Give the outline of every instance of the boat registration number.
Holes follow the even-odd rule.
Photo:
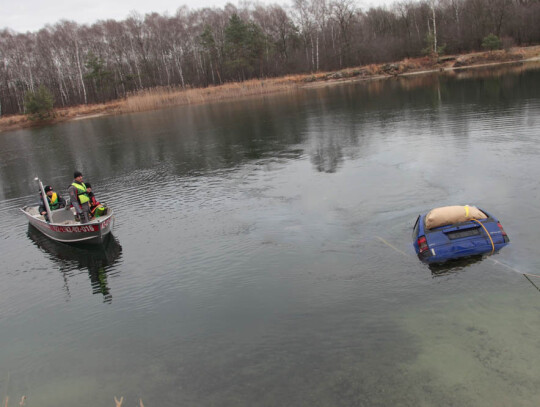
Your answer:
[[[75,232],[89,232],[98,231],[99,229],[100,228],[92,225],[83,225],[81,226],[50,226],[51,229],[56,232],[66,232],[70,233]]]

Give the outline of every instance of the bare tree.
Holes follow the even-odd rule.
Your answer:
[[[237,14],[254,42],[243,42],[251,48],[249,67],[240,75],[241,79],[341,68],[368,63],[383,62],[421,55],[427,37],[431,51],[438,53],[441,43],[451,52],[480,49],[484,37],[491,33],[517,45],[540,43],[540,2],[536,0],[400,0],[389,7],[377,7],[364,10],[359,9],[355,0],[293,0],[291,8],[246,2],[237,7],[229,3],[224,8],[180,9],[173,16],[151,13],[144,16],[134,12],[124,21],[105,20],[88,26],[68,21],[46,26],[37,32],[21,34],[8,29],[0,30],[0,114],[20,113],[24,112],[24,94],[43,85],[52,92],[57,104],[64,106],[105,101],[126,96],[130,92],[156,86],[206,86],[238,79],[238,74],[227,70],[226,31],[232,15]]]

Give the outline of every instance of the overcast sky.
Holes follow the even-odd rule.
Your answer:
[[[199,9],[205,7],[222,7],[229,2],[238,6],[238,0],[229,1],[224,0],[103,0],[0,0],[0,28],[10,28],[17,32],[36,31],[42,28],[47,24],[54,24],[63,19],[72,20],[82,24],[91,24],[99,20],[111,19],[120,20],[126,19],[132,10],[144,15],[150,12],[156,12],[160,14],[167,12],[172,16],[181,5],[186,5],[191,9]],[[397,0],[357,0],[356,4],[363,9],[377,5],[388,5]],[[293,4],[286,0],[258,1],[266,5],[275,3],[283,5]]]

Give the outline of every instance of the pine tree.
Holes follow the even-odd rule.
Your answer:
[[[37,119],[43,120],[43,119],[51,117],[54,103],[54,99],[52,94],[48,88],[41,84],[35,92],[30,91],[25,94],[25,100],[24,104],[26,113],[29,115],[32,120]]]
[[[261,62],[264,50],[264,35],[259,26],[253,23],[244,23],[237,14],[233,14],[230,19],[225,31],[225,50],[227,58],[226,65],[232,75],[237,77],[239,81],[254,76],[258,76],[257,69]]]
[[[484,38],[482,42],[482,47],[487,50],[491,51],[502,48],[502,42],[499,37],[493,34],[490,34]]]

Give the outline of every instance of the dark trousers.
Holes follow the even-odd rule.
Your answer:
[[[88,201],[87,203],[81,204],[82,213],[80,215],[79,213],[80,222],[81,224],[88,223],[90,220],[90,209]]]

